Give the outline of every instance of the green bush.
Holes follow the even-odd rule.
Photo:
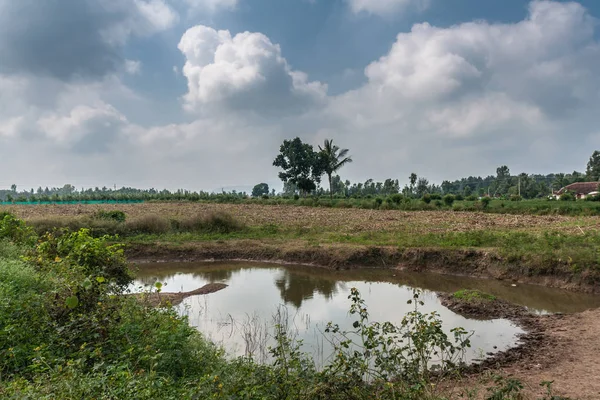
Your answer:
[[[98,210],[93,216],[93,218],[104,220],[109,220],[119,222],[125,222],[126,220],[126,215],[123,211],[115,210],[108,211],[104,210]]]
[[[451,194],[448,194],[443,197],[443,202],[448,206],[452,206],[452,205],[456,199],[456,197],[455,196]]]
[[[489,197],[482,197],[480,201],[483,209],[487,209],[488,208],[491,201],[491,198]]]
[[[430,194],[426,194],[424,195],[423,196],[421,200],[425,203],[428,204],[430,203],[432,199]]]
[[[146,215],[126,222],[126,230],[131,233],[140,234],[161,234],[169,232],[171,228],[170,222],[166,219],[160,216],[156,215]]]
[[[521,201],[523,200],[521,196],[519,195],[511,195],[509,199],[509,200],[514,202],[517,201]]]
[[[576,200],[575,196],[572,193],[566,192],[561,195],[560,194],[559,200],[562,201],[574,201]]]
[[[237,220],[230,214],[223,212],[216,212],[206,215],[200,215],[180,221],[179,225],[179,229],[183,231],[217,233],[225,234],[242,231],[247,228],[244,224]]]

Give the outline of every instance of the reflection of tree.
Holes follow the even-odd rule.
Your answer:
[[[280,290],[281,297],[284,302],[293,304],[298,309],[302,304],[303,300],[313,298],[314,293],[319,293],[328,298],[332,298],[333,294],[337,293],[337,281],[322,278],[291,273],[290,271],[284,270],[280,276],[275,279],[275,286]]]
[[[235,272],[239,272],[240,270],[239,268],[234,270],[230,269],[212,270],[200,271],[193,274],[196,277],[200,277],[212,283],[213,282],[229,281]]]

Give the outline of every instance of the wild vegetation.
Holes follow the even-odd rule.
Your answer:
[[[326,334],[335,345],[335,351],[330,363],[320,370],[288,334],[288,326],[280,324],[273,327],[276,344],[270,349],[271,361],[262,365],[247,357],[231,358],[203,337],[169,306],[157,309],[129,296],[122,296],[132,279],[120,245],[109,243],[107,237],[95,238],[85,229],[52,233],[39,236],[22,221],[5,213],[0,220],[0,392],[3,398],[26,399],[136,398],[141,399],[221,398],[272,399],[425,399],[472,398],[478,393],[465,387],[456,391],[455,381],[461,373],[461,353],[469,344],[469,333],[460,328],[454,328],[450,337],[442,330],[439,315],[421,313],[419,293],[415,292],[412,302],[416,308],[404,317],[399,325],[370,321],[367,307],[357,290],[351,290],[349,315],[355,320],[352,331],[342,331],[336,324],[329,324]],[[486,399],[510,399],[519,396],[522,385],[512,378],[509,382],[500,380],[484,394]]]

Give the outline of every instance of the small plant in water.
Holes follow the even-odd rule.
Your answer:
[[[436,383],[457,373],[459,365],[464,361],[465,351],[470,345],[471,334],[460,328],[451,329],[452,341],[442,329],[442,322],[437,312],[423,313],[418,309],[424,304],[420,299],[420,291],[414,290],[413,299],[407,303],[415,305],[413,311],[406,314],[399,325],[395,325],[390,322],[370,322],[367,308],[357,289],[353,288],[349,297],[351,301],[350,315],[357,317],[351,331],[342,331],[338,325],[329,323],[325,331],[332,336],[331,342],[334,347],[333,361],[322,371],[331,379],[335,376],[337,390],[358,390],[355,382],[362,382],[365,386],[372,385],[376,386],[382,397],[388,397],[391,393],[396,393],[390,397],[395,398],[397,393],[403,393],[403,398],[412,399],[419,399],[432,391]]]

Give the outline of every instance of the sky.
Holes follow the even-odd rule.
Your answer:
[[[80,187],[106,186],[203,190],[250,187],[264,181],[279,190],[282,185],[272,164],[283,140],[298,137],[316,147],[326,138],[349,150],[354,162],[339,171],[343,179],[354,181],[398,179],[405,184],[412,171],[437,183],[469,176],[494,175],[497,166],[508,165],[513,173],[542,173],[583,171],[592,152],[600,147],[600,3],[596,0],[567,1],[475,0],[44,0],[0,0],[0,188],[74,185]]]

